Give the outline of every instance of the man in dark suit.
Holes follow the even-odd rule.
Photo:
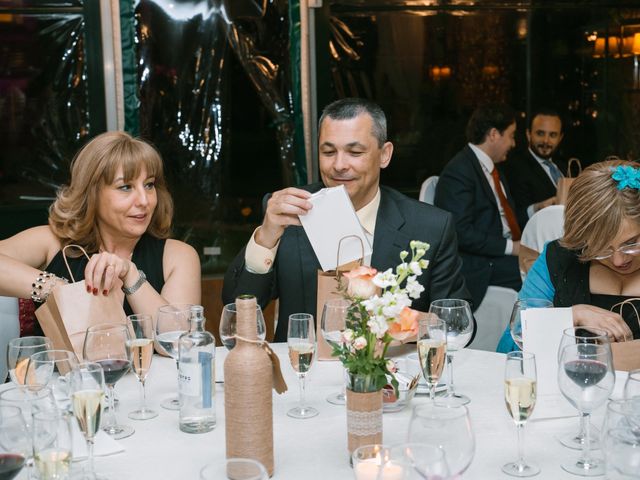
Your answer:
[[[225,276],[223,291],[223,302],[233,302],[239,294],[254,294],[263,308],[271,299],[279,298],[279,317],[274,341],[286,341],[289,314],[300,312],[316,314],[317,275],[320,265],[299,220],[299,215],[305,215],[312,207],[310,195],[322,188],[345,185],[357,215],[373,247],[370,265],[382,272],[399,264],[399,252],[409,249],[410,240],[419,240],[431,244],[424,258],[431,263],[418,280],[426,289],[412,305],[417,310],[427,311],[432,300],[444,298],[470,298],[461,275],[461,261],[457,253],[457,242],[451,215],[437,208],[409,198],[392,189],[379,186],[380,170],[389,166],[394,146],[386,139],[386,118],[379,106],[363,99],[342,99],[326,107],[319,121],[319,163],[322,182],[301,188],[289,188],[273,193],[268,200],[263,223],[254,233],[247,246],[238,255],[229,267]]]
[[[443,169],[436,188],[435,205],[452,213],[454,218],[463,265],[462,271],[476,307],[480,304],[489,285],[497,285],[519,290],[521,283],[518,264],[520,225],[524,219],[518,219],[515,212],[515,206],[504,177],[497,166],[505,161],[508,153],[515,145],[515,112],[507,105],[487,105],[476,109],[471,116],[466,129],[468,143]]]
[[[554,162],[552,158],[563,138],[562,121],[558,112],[548,108],[541,108],[533,113],[530,119],[529,127],[526,132],[528,143],[528,149],[526,153],[509,161],[505,169],[506,176],[517,207],[521,212],[526,212],[526,219],[530,218],[534,213],[548,206],[556,204],[556,194],[558,181],[563,175],[561,170],[566,170],[566,163]]]

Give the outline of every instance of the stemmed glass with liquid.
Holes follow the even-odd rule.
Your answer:
[[[299,378],[300,394],[299,405],[289,410],[286,415],[295,418],[304,419],[316,416],[319,412],[314,408],[306,405],[305,396],[305,378],[313,363],[316,351],[316,343],[314,323],[314,319],[311,314],[301,313],[289,315],[288,332],[287,339],[290,361]]]
[[[27,368],[31,355],[43,351],[53,349],[53,344],[48,337],[40,336],[28,336],[12,339],[9,343],[7,349],[7,366],[9,370],[11,381],[17,386],[24,384]]]
[[[175,360],[177,369],[179,368],[178,359],[179,352],[178,347],[179,337],[190,329],[190,315],[192,304],[170,304],[162,306],[158,309],[156,321],[156,340],[161,350],[167,355],[171,357]],[[180,410],[180,402],[177,395],[162,401],[160,405],[165,409],[176,410]],[[178,380],[178,375],[176,375],[176,383]]]
[[[67,414],[59,411],[45,411],[34,414],[33,419],[33,443],[35,466],[41,480],[68,480],[70,471],[72,458],[72,437]]]
[[[97,475],[94,468],[93,453],[95,436],[100,428],[105,385],[104,373],[101,365],[97,363],[86,362],[80,364],[71,373],[70,381],[71,389],[72,410],[86,441],[88,454],[86,467],[83,471],[81,477],[74,476],[74,480],[78,478],[89,480],[99,480],[103,478]]]
[[[326,301],[323,307],[321,322],[321,330],[324,338],[332,348],[340,343],[342,338],[342,334],[346,328],[347,315],[351,302],[345,299],[331,299]],[[346,401],[344,382],[342,391],[331,394],[327,397],[327,401],[335,405],[344,405]]]
[[[509,323],[511,336],[515,343],[521,350],[523,349],[522,328],[522,311],[529,309],[548,308],[552,308],[553,306],[552,302],[546,299],[532,298],[524,298],[516,301],[513,308]]]
[[[518,435],[518,460],[502,465],[502,471],[509,475],[519,477],[527,477],[537,475],[540,471],[539,467],[524,460],[524,427],[534,408],[536,400],[537,382],[537,377],[535,357],[532,353],[518,351],[507,353],[505,368],[505,401],[508,412],[516,424]]]
[[[447,344],[447,327],[443,320],[439,319],[434,314],[430,314],[426,318],[419,319],[417,347],[420,366],[429,390],[430,399],[432,403],[435,402],[435,390],[444,368]]]
[[[236,341],[237,312],[235,303],[230,303],[225,305],[222,312],[219,328],[220,339],[228,351],[234,348]],[[266,326],[263,314],[260,305],[256,305],[257,335],[259,339],[264,341],[266,337]]]
[[[32,438],[25,422],[22,411],[19,407],[10,405],[0,405],[0,479],[5,480],[11,480],[19,474],[23,468],[27,459],[32,453]]]
[[[584,344],[578,343],[565,346],[561,352],[558,373],[558,379],[560,390],[567,400],[585,417],[585,437],[581,457],[575,462],[561,464],[562,468],[570,473],[582,476],[597,476],[605,473],[602,459],[596,457],[590,450],[590,438],[589,417],[592,411],[604,403],[614,389],[615,377],[612,366],[612,356],[609,344]]]
[[[565,346],[575,344],[609,344],[609,337],[605,331],[590,327],[587,329],[583,327],[571,327],[564,330],[560,342],[558,349],[558,362],[560,362],[561,354]],[[581,450],[584,444],[586,416],[580,416],[580,431],[573,433],[559,436],[558,439],[562,445],[572,449]],[[599,430],[591,424],[590,429],[591,437],[590,448],[595,449],[599,448]]]
[[[127,342],[131,339],[128,325],[122,324],[98,324],[88,328],[83,347],[83,356],[85,361],[95,362],[102,366],[106,383],[108,387],[109,417],[102,429],[115,439],[126,438],[134,433],[134,429],[129,425],[122,425],[117,423],[114,401],[115,396],[114,391],[115,384],[128,372],[131,366],[131,351],[127,346]]]
[[[30,358],[27,367],[27,371],[24,384],[32,391],[46,386],[50,386],[55,399],[61,407],[66,409],[70,406],[69,401],[69,391],[68,378],[69,374],[78,364],[78,359],[74,352],[63,350],[46,350],[33,354]]]
[[[465,405],[471,401],[467,396],[455,393],[453,374],[453,359],[455,352],[465,347],[471,338],[474,326],[474,322],[471,309],[467,301],[458,299],[440,299],[432,302],[428,311],[435,315],[445,323],[447,330],[447,340],[446,355],[448,376],[447,387],[447,394],[443,397],[439,398],[438,402],[450,405]]]
[[[154,418],[158,416],[159,413],[147,407],[146,402],[146,394],[145,383],[152,361],[154,349],[154,338],[153,319],[151,315],[143,314],[134,314],[127,317],[131,326],[130,333],[131,337],[127,342],[127,347],[130,353],[132,369],[141,386],[142,397],[140,407],[128,414],[129,418],[137,420],[144,420]]]

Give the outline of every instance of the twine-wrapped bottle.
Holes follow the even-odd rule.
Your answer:
[[[256,300],[254,296],[244,295],[236,298],[237,324],[237,334],[235,347],[228,354],[224,364],[225,400],[226,458],[252,458],[262,463],[271,477],[274,470],[272,392],[273,376],[271,359],[264,349],[254,342],[257,341]]]

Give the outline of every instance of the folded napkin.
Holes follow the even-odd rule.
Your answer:
[[[94,456],[105,456],[123,452],[125,450],[119,443],[106,433],[101,430],[95,435],[94,452]],[[80,430],[76,420],[71,418],[73,461],[86,459],[88,454],[86,442],[84,436]]]

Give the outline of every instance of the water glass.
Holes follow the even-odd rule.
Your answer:
[[[237,330],[237,313],[235,303],[230,303],[224,306],[220,321],[219,330],[220,338],[224,346],[229,350],[233,349],[235,347]],[[260,305],[256,305],[257,334],[259,339],[264,341],[266,338],[266,326],[263,314]]]
[[[268,480],[269,476],[264,466],[259,462],[255,460],[246,458],[228,458],[222,463],[218,462],[207,465],[200,470],[200,480],[220,480],[224,479],[235,480]]]
[[[640,478],[640,435],[629,428],[614,428],[604,432],[603,446],[606,463],[606,478],[610,480],[628,480]]]
[[[69,396],[69,374],[79,363],[75,353],[65,350],[46,350],[34,354],[30,357],[27,368],[27,373],[25,379],[25,383],[31,391],[47,386],[51,387],[54,397],[62,409],[69,409],[70,405]]]
[[[630,399],[634,397],[640,397],[640,369],[629,371],[628,376],[625,383],[624,390],[623,394],[625,399]]]
[[[42,336],[29,336],[12,339],[9,343],[7,349],[7,365],[11,380],[16,386],[24,384],[28,363],[31,356],[35,353],[53,349],[53,344],[49,338]]]
[[[435,445],[415,443],[405,443],[390,448],[390,458],[394,460],[409,465],[407,480],[444,479],[449,478],[450,474],[443,450]]]
[[[348,312],[351,302],[345,299],[337,298],[328,300],[324,303],[321,321],[321,329],[323,337],[332,348],[340,343],[342,338],[342,334],[346,327]],[[344,405],[346,401],[344,386],[342,391],[330,394],[327,398],[328,402],[335,405]],[[344,376],[346,376],[346,371],[343,371]]]

